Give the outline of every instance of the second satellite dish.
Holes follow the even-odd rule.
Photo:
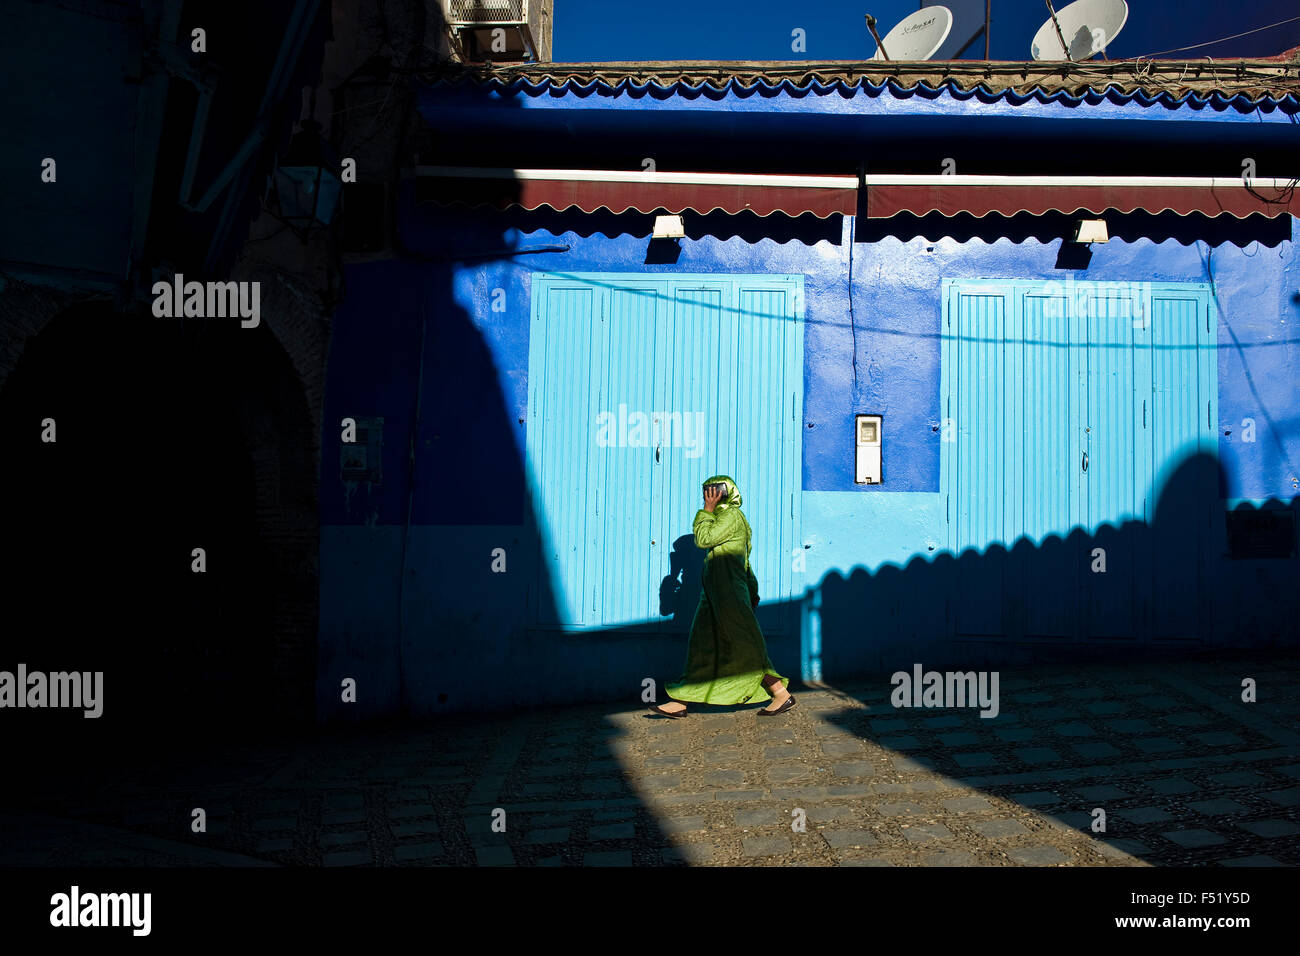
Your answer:
[[[906,61],[927,60],[935,54],[945,41],[953,25],[953,15],[946,6],[930,6],[917,11],[907,16],[884,37],[881,43],[889,59]],[[871,60],[883,60],[885,57],[879,48]]]
[[[1055,19],[1050,17],[1034,36],[1031,45],[1031,54],[1034,60],[1061,60],[1084,61],[1104,51],[1120,32],[1127,21],[1129,10],[1126,0],[1078,0],[1056,12]],[[1062,36],[1067,46],[1062,45]]]

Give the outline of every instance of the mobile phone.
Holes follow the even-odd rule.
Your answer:
[[[727,484],[723,482],[719,482],[704,486],[709,490],[716,489],[721,492],[722,496],[721,500],[725,500],[728,496]]]

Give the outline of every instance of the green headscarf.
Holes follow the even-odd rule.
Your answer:
[[[728,496],[714,507],[716,512],[732,505],[739,507],[742,503],[742,497],[734,481],[730,476],[722,475],[717,475],[706,479],[702,487],[711,484],[723,483],[727,486]]]

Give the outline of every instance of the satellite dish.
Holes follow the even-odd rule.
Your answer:
[[[1031,54],[1034,61],[1059,60],[1085,61],[1104,51],[1120,32],[1126,23],[1129,11],[1127,0],[1077,0],[1060,10],[1039,29],[1031,42]],[[1061,40],[1062,36],[1068,46],[1068,57]]]
[[[937,5],[923,8],[907,16],[884,37],[880,44],[890,60],[929,60],[946,40],[953,24],[953,16],[948,7]],[[877,61],[885,59],[879,47],[871,59]]]
[[[948,7],[953,16],[953,25],[946,40],[930,59],[941,61],[958,59],[984,32],[987,9],[985,0],[948,0],[942,3],[932,3],[927,1],[920,3],[922,7],[941,5]]]

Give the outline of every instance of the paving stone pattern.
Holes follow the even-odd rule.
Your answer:
[[[756,718],[756,708],[693,708],[685,720],[651,716],[639,702],[623,707],[582,706],[481,717],[456,717],[401,731],[344,733],[254,760],[209,752],[191,768],[167,767],[167,783],[109,783],[91,798],[44,794],[38,809],[70,826],[96,825],[114,838],[63,845],[53,835],[48,855],[15,861],[94,865],[97,859],[129,863],[123,840],[151,840],[141,865],[169,865],[191,848],[216,860],[319,866],[1059,866],[1298,865],[1300,856],[1300,661],[1272,660],[1028,669],[1000,672],[1001,713],[989,720],[973,709],[895,709],[888,677],[831,688],[795,688],[799,706],[778,718]],[[1240,681],[1256,678],[1261,702],[1240,702]],[[208,833],[191,833],[190,810],[207,809]],[[1091,829],[1104,813],[1105,832]]]

